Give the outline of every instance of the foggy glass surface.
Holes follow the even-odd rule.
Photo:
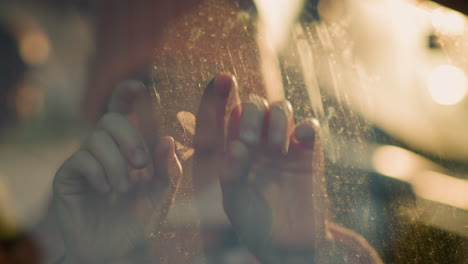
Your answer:
[[[195,152],[193,141],[197,128],[196,116],[202,95],[219,72],[230,72],[237,78],[241,100],[246,101],[256,96],[265,97],[270,103],[285,98],[291,102],[296,123],[314,117],[320,122],[325,158],[325,173],[323,181],[327,193],[320,194],[328,220],[351,230],[363,237],[377,252],[385,263],[467,263],[468,255],[468,130],[466,125],[468,62],[468,24],[466,16],[430,3],[382,0],[374,3],[354,1],[305,1],[301,10],[282,22],[289,26],[284,30],[281,41],[274,42],[268,32],[276,32],[261,20],[261,1],[255,1],[258,6],[247,1],[204,0],[164,25],[152,49],[150,66],[145,65],[143,72],[134,73],[134,67],[121,77],[137,78],[147,84],[156,107],[152,110],[161,118],[154,133],[160,136],[170,135],[176,140],[176,151],[185,172],[173,206],[157,231],[147,233],[152,243],[152,263],[256,263],[236,235],[222,209],[222,197],[217,175],[206,174],[202,177],[193,177],[195,164],[201,167],[213,157],[194,159]],[[317,263],[354,263],[346,257],[346,247],[318,247],[323,251]],[[461,77],[461,98],[438,98],[452,92],[447,89],[437,94],[438,86],[429,86],[438,81],[440,71],[444,73],[441,83]],[[93,90],[88,90],[88,97],[93,98]],[[73,148],[79,140],[73,136]],[[234,106],[231,102],[227,107],[230,111]]]
[[[415,194],[411,182],[396,175],[385,175],[385,171],[379,171],[377,153],[387,146],[395,146],[396,156],[382,156],[392,166],[402,166],[398,155],[405,155],[404,149],[410,149],[419,160],[412,164],[411,172],[417,174],[434,169],[433,163],[442,162],[441,150],[428,145],[411,142],[421,128],[414,133],[398,126],[406,124],[395,119],[391,122],[379,120],[389,118],[379,104],[393,104],[391,111],[398,107],[398,98],[389,96],[385,103],[376,90],[393,89],[392,85],[400,85],[403,90],[418,85],[418,75],[411,71],[398,75],[401,70],[392,68],[408,62],[406,57],[389,58],[387,52],[396,56],[409,55],[415,44],[399,43],[377,39],[389,31],[387,39],[398,38],[400,26],[384,24],[393,16],[409,22],[424,20],[422,28],[414,27],[411,32],[420,34],[409,39],[416,42],[423,55],[413,54],[418,61],[417,66],[441,52],[447,45],[443,43],[447,35],[432,28],[428,18],[423,19],[425,7],[413,7],[405,3],[384,1],[376,4],[327,3],[342,13],[342,17],[321,18],[314,4],[307,4],[298,17],[299,22],[290,27],[284,46],[279,53],[266,56],[276,56],[285,97],[292,102],[296,122],[312,116],[320,121],[325,142],[327,195],[330,203],[330,215],[332,220],[363,235],[376,249],[386,263],[464,263],[467,254],[466,225],[468,218],[466,210],[466,195],[458,194],[465,207],[459,208],[424,199]],[[185,129],[182,121],[175,116],[180,110],[195,114],[203,89],[217,72],[235,72],[239,84],[241,97],[247,99],[253,94],[267,97],[269,92],[264,79],[275,73],[253,71],[250,65],[261,65],[262,55],[259,51],[258,15],[253,7],[247,10],[231,7],[235,11],[229,11],[229,4],[213,7],[216,3],[208,1],[199,10],[218,9],[212,13],[197,10],[167,28],[166,46],[158,50],[151,73],[154,91],[164,107],[166,119],[164,131],[179,138],[180,155],[190,160],[190,142],[193,130]],[[398,93],[415,106],[400,106],[420,113],[412,91]],[[463,34],[455,36],[460,42],[458,54],[466,54],[466,28]],[[437,33],[438,48],[432,49],[426,26]],[[194,191],[189,178],[187,182],[181,200]],[[458,60],[447,55],[447,59],[439,59],[440,62]],[[366,25],[366,19],[374,19],[375,25]],[[380,10],[374,14],[365,8],[375,8]],[[399,8],[404,9],[403,14],[394,13]],[[195,222],[191,228],[197,229],[200,223]],[[338,8],[340,4],[346,7],[346,12]],[[397,119],[412,113],[402,113]],[[466,187],[466,179],[459,182]],[[191,72],[189,79],[184,72]],[[377,20],[378,13],[384,16]],[[384,15],[388,7],[391,11]],[[442,151],[450,156],[450,151]],[[453,173],[460,174],[456,168]],[[418,122],[412,118],[409,122]]]

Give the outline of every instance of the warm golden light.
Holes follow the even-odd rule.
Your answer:
[[[411,184],[413,191],[418,197],[459,208],[468,209],[468,180],[458,179],[437,171],[442,171],[444,170],[423,157],[402,148],[386,145],[377,148],[374,153],[372,163],[375,170],[380,174],[400,180]]]
[[[465,19],[463,15],[453,11],[448,11],[445,9],[436,9],[431,14],[431,20],[434,27],[440,32],[445,34],[460,35],[464,34],[465,28]]]
[[[449,65],[441,65],[434,69],[429,75],[427,82],[427,88],[433,100],[439,104],[446,105],[452,105],[460,102],[465,96],[467,92],[468,85],[466,76],[463,70],[453,66]]]
[[[21,56],[25,62],[31,65],[35,65],[40,64],[45,62],[49,56],[50,50],[50,45],[49,40],[45,34],[41,30],[37,29],[31,29],[21,34],[19,42]]]
[[[16,231],[16,225],[14,217],[14,212],[12,206],[13,204],[9,193],[9,189],[7,184],[3,180],[5,175],[1,175],[0,178],[0,232],[4,237],[13,236]]]
[[[282,84],[281,72],[277,56],[288,39],[290,30],[303,5],[304,0],[255,0],[259,16],[258,27],[258,31],[257,43],[259,48],[261,63],[261,69],[266,90],[266,96],[268,101],[272,102],[284,99],[284,88]]]
[[[346,4],[344,1],[340,0],[320,0],[317,6],[318,11],[321,19],[327,21],[332,22],[344,17],[345,13]]]
[[[196,125],[195,117],[192,113],[185,111],[179,111],[181,112],[177,113],[177,118],[184,131],[185,134],[187,134],[192,137],[195,133],[195,123]]]
[[[372,163],[375,170],[381,174],[402,180],[408,181],[416,167],[417,161],[411,152],[398,147],[392,146],[383,146],[376,149],[373,156]]]
[[[417,175],[411,182],[414,192],[420,197],[430,200],[449,205],[463,209],[468,210],[468,181],[466,180],[458,179],[444,174],[431,171],[426,171]]]
[[[266,38],[266,42],[270,45],[274,52],[277,52],[288,38],[289,30],[293,24],[295,19],[300,12],[303,5],[304,0],[255,0],[255,1],[262,25],[265,35],[260,37]]]
[[[34,85],[33,80],[27,79],[29,78],[24,78],[17,86],[17,90],[15,98],[15,102],[16,110],[18,117],[22,119],[27,119],[39,116],[43,109],[44,101],[44,90]]]

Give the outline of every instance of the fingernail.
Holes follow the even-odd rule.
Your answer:
[[[242,115],[240,123],[240,139],[249,144],[257,144],[260,140],[262,129],[264,113],[265,113],[266,105],[262,99],[258,97],[252,97],[249,103],[244,104],[242,111]]]
[[[297,127],[295,132],[295,136],[298,141],[302,143],[308,147],[312,147],[314,146],[315,138],[315,131],[314,127],[315,127],[312,120],[308,120],[302,124]]]
[[[222,97],[228,97],[232,89],[237,86],[237,81],[235,77],[235,76],[230,73],[220,73],[214,80],[215,94]]]
[[[287,140],[287,136],[286,134],[288,130],[290,120],[292,117],[292,107],[288,101],[284,101],[277,104],[271,108],[270,113],[270,117],[268,139],[269,143],[273,145],[282,145],[285,140]]]
[[[140,146],[133,151],[132,159],[134,163],[134,165],[138,166],[142,166],[145,165],[148,159],[148,156],[144,147]]]

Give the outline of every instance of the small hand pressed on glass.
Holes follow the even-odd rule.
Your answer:
[[[78,151],[65,161],[57,173],[54,182],[55,207],[61,228],[66,250],[66,263],[120,263],[140,261],[144,257],[150,234],[157,231],[174,199],[182,173],[182,169],[175,153],[174,140],[170,137],[155,138],[154,130],[158,117],[149,116],[152,102],[143,84],[133,81],[121,82],[115,89],[109,103],[108,111],[100,120],[95,129],[88,137]],[[146,118],[147,122],[140,122]]]
[[[325,197],[324,164],[320,126],[314,118],[295,125],[291,104],[286,100],[269,103],[259,96],[251,96],[249,101],[240,103],[236,79],[231,74],[221,73],[205,88],[196,117],[196,127],[193,141],[194,155],[192,176],[195,189],[207,181],[220,180],[224,209],[241,242],[263,263],[315,263],[318,249],[332,241],[344,246],[356,263],[380,263],[377,254],[360,236],[327,220],[327,205]],[[65,263],[153,263],[147,258],[151,234],[157,233],[166,217],[175,198],[182,175],[182,168],[175,150],[174,139],[168,136],[160,137],[157,132],[162,119],[144,85],[135,81],[126,81],[118,85],[114,90],[106,113],[78,151],[65,161],[55,176],[54,187],[55,207],[66,249]],[[228,114],[228,106],[234,105]]]

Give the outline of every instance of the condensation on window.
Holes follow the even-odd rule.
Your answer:
[[[466,15],[429,1],[407,0],[202,0],[173,1],[57,1],[49,0],[44,6],[27,1],[0,3],[0,26],[11,25],[17,39],[16,56],[2,71],[17,86],[5,96],[6,106],[0,106],[1,137],[0,150],[0,263],[6,251],[15,259],[15,249],[31,245],[47,259],[58,260],[67,256],[53,203],[52,184],[54,174],[64,161],[79,149],[91,127],[80,122],[83,111],[93,122],[100,119],[115,83],[129,77],[142,81],[150,90],[156,122],[147,136],[157,141],[160,136],[172,136],[183,170],[183,176],[172,207],[168,198],[154,211],[156,220],[145,227],[145,242],[150,241],[149,263],[208,264],[258,263],[250,250],[257,245],[248,245],[236,232],[225,213],[218,175],[204,165],[221,164],[220,153],[194,146],[200,124],[197,118],[202,96],[212,89],[215,76],[223,72],[231,73],[237,80],[240,100],[244,102],[261,97],[272,103],[285,99],[291,102],[295,124],[315,117],[319,123],[324,157],[323,174],[315,179],[317,192],[303,193],[299,190],[290,190],[320,202],[319,215],[327,223],[315,223],[298,231],[329,239],[332,227],[341,226],[350,240],[335,238],[335,243],[318,243],[313,237],[315,263],[368,263],[350,241],[369,245],[367,254],[373,247],[384,263],[424,264],[429,263],[468,263],[468,129],[466,120],[468,83],[468,20]],[[85,11],[89,2],[106,3],[100,12],[70,11],[66,6],[79,3]],[[288,248],[282,252],[309,259],[310,248]],[[225,122],[237,104],[232,94],[228,101]],[[106,197],[112,202],[119,201],[120,195]],[[267,227],[269,223],[261,223],[253,231]],[[301,219],[290,219],[289,228]],[[153,122],[150,112],[143,121]],[[1,36],[0,43],[11,41]]]
[[[193,152],[192,141],[195,129],[195,117],[200,97],[212,78],[219,72],[231,72],[236,76],[242,99],[246,100],[253,94],[266,97],[270,102],[284,98],[291,101],[297,122],[314,116],[320,122],[325,144],[327,196],[331,220],[360,234],[374,247],[386,263],[465,263],[468,251],[467,236],[468,183],[466,179],[466,129],[464,119],[464,98],[467,87],[467,20],[463,15],[436,5],[402,1],[361,2],[357,1],[321,1],[318,6],[310,2],[293,1],[279,10],[269,10],[261,0],[256,6],[241,7],[230,2],[206,1],[198,7],[166,28],[162,46],[157,49],[151,72],[153,93],[162,106],[165,118],[163,132],[176,137],[178,152],[189,169]],[[175,248],[186,257],[199,254],[203,249],[203,238],[197,230],[211,229],[226,233],[226,243],[233,243],[220,207],[220,191],[213,191],[216,179],[191,179],[190,170],[185,170],[184,182],[166,227],[172,234],[161,247],[166,251]],[[230,250],[218,245],[210,245],[205,258],[218,264],[230,252],[235,255],[239,246],[232,245]],[[296,2],[304,7],[294,10]],[[281,24],[285,29],[270,28]],[[270,24],[268,19],[281,21]]]

